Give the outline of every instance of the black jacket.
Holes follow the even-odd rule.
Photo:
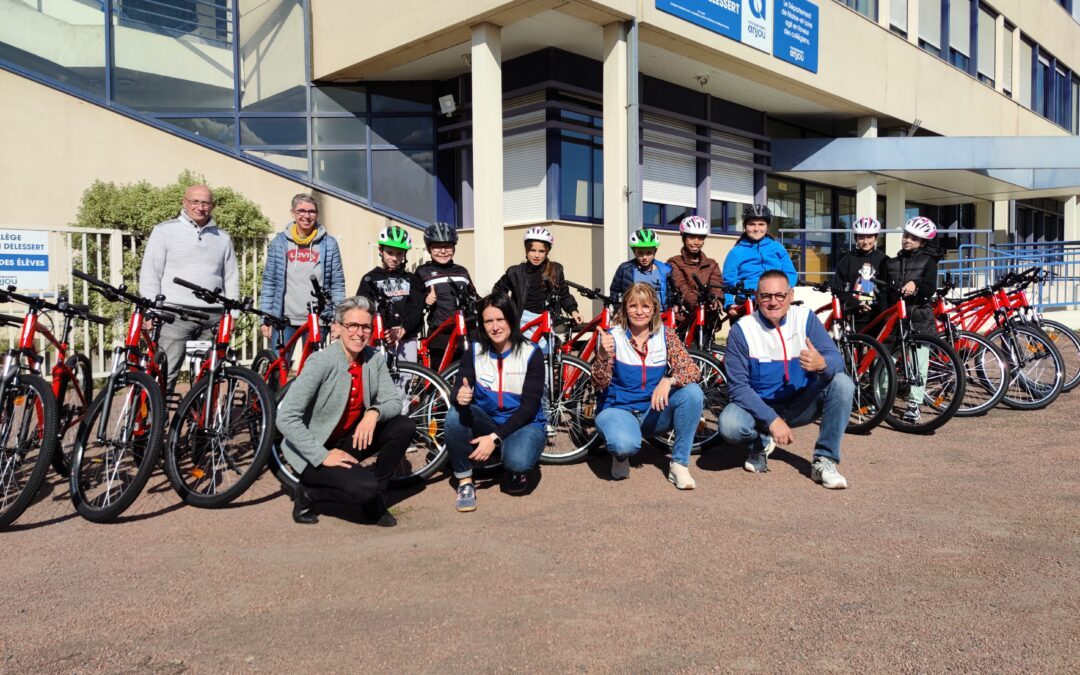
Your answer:
[[[910,252],[901,250],[896,257],[887,259],[882,267],[886,274],[878,276],[886,280],[887,299],[890,306],[899,300],[901,288],[909,282],[914,282],[916,287],[915,293],[907,299],[908,311],[914,328],[918,333],[937,334],[936,325],[932,309],[932,302],[937,289],[937,265],[942,253],[935,243]]]
[[[538,313],[542,312],[545,308],[536,309],[525,306],[529,290],[527,286],[530,269],[534,269],[529,262],[523,262],[507,269],[504,275],[494,284],[493,292],[500,292],[508,294],[513,302],[519,314],[525,309]],[[578,310],[578,306],[576,301],[569,292],[569,288],[565,282],[563,267],[560,263],[552,262],[555,272],[558,301],[559,306],[567,313]],[[544,296],[548,293],[547,284],[545,280]]]
[[[454,315],[457,308],[455,291],[453,287],[467,287],[474,296],[476,292],[468,270],[461,265],[451,262],[445,265],[430,261],[419,266],[415,271],[425,285],[423,293],[424,305],[427,310],[428,335],[446,320]],[[426,295],[434,287],[436,298],[435,305],[426,306]],[[470,306],[466,310],[466,315],[472,315],[474,308]]]
[[[405,329],[404,340],[416,337],[421,326],[424,289],[424,283],[416,274],[402,269],[391,272],[382,267],[376,267],[363,276],[356,293],[380,305],[379,309],[382,314],[385,326],[389,328],[400,326]],[[387,297],[388,306],[379,298],[379,290]]]
[[[881,249],[874,248],[869,253],[856,248],[847,252],[838,260],[832,282],[832,292],[840,297],[843,307],[847,310],[860,302],[858,296],[873,296],[872,307],[878,308],[885,294],[886,282],[882,275],[881,268],[888,257]],[[854,292],[856,281],[860,286],[859,293]]]

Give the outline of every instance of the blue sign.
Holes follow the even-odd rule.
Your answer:
[[[776,11],[774,21],[774,34],[773,53],[776,57],[815,73],[818,69],[818,57],[819,7],[808,0],[776,0]]]
[[[49,267],[49,259],[47,255],[16,255],[4,254],[0,256],[0,271],[48,271]]]
[[[742,27],[740,15],[742,5],[741,0],[656,0],[656,8],[701,26],[737,41],[741,41]]]

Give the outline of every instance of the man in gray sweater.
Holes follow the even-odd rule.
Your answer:
[[[144,297],[152,299],[162,293],[169,303],[211,314],[211,321],[187,321],[178,319],[162,328],[159,345],[167,357],[169,391],[173,389],[184,359],[186,342],[190,340],[213,340],[216,325],[224,308],[210,305],[194,296],[190,290],[174,283],[173,279],[177,277],[207,288],[222,288],[225,296],[232,299],[239,299],[239,272],[231,239],[227,233],[218,228],[211,215],[214,205],[212,193],[206,185],[195,185],[187,188],[183,198],[183,207],[177,218],[163,222],[155,226],[145,247],[139,278],[139,292]]]

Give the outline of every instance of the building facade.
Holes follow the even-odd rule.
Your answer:
[[[944,230],[949,253],[1006,243],[1079,241],[1080,145],[1080,0],[1049,0],[469,0],[457,3],[351,0],[0,0],[0,80],[9,93],[0,165],[5,184],[25,199],[8,217],[10,225],[71,222],[79,197],[92,180],[167,180],[186,167],[244,191],[280,222],[293,192],[314,189],[325,195],[324,221],[343,242],[350,286],[374,263],[372,239],[390,221],[417,228],[440,219],[462,229],[460,256],[484,290],[521,255],[521,231],[541,223],[556,232],[554,255],[579,283],[604,286],[627,251],[627,231],[646,225],[662,231],[662,257],[678,252],[677,222],[689,213],[707,216],[717,237],[706,252],[720,258],[738,236],[741,208],[766,201],[777,216],[772,228],[807,278],[821,278],[849,243],[846,227],[859,215],[876,215],[894,233],[913,214],[929,216]],[[1021,137],[1057,139],[1046,154],[1000,149],[999,141]]]

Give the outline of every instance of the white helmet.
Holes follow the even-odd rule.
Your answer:
[[[852,225],[852,232],[857,235],[861,234],[878,235],[881,229],[881,224],[875,217],[865,216],[856,220]]]
[[[539,241],[547,243],[549,246],[553,246],[554,242],[554,238],[552,234],[548,229],[541,227],[530,227],[524,234],[523,238],[525,242],[534,241]]]
[[[686,235],[693,235],[708,236],[710,232],[710,224],[706,219],[701,216],[696,215],[692,215],[682,219],[679,228],[681,234]]]
[[[933,221],[925,217],[915,217],[907,221],[904,226],[904,231],[922,239],[931,240],[935,238],[937,232],[937,228]]]

